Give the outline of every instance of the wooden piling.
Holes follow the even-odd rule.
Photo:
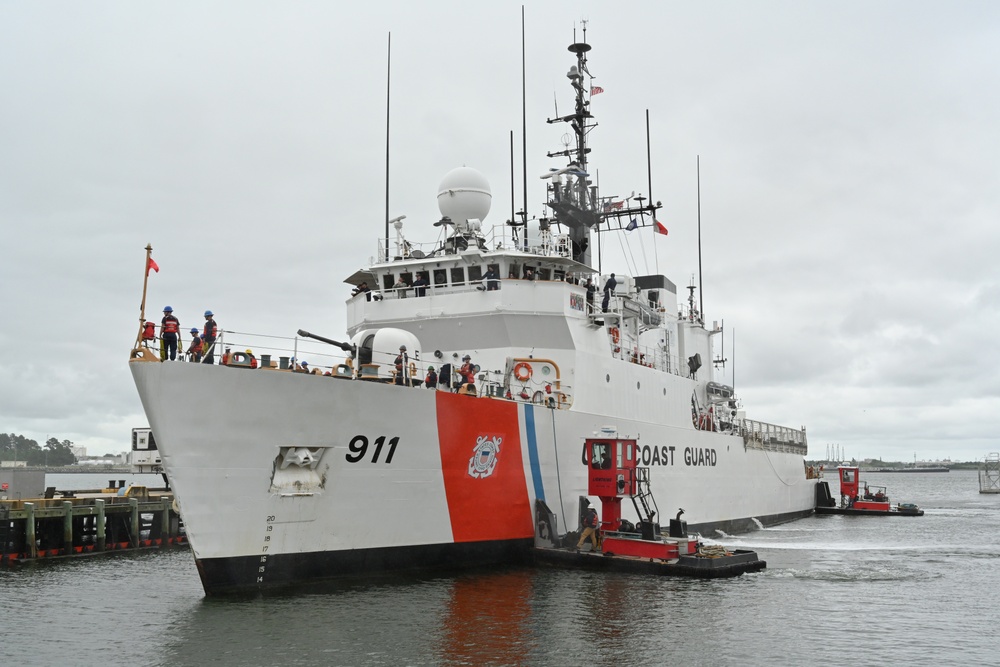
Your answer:
[[[130,514],[129,547],[134,548],[140,546],[140,520],[138,506],[138,499],[131,496],[128,500],[130,508]]]
[[[162,505],[162,510],[160,514],[160,536],[164,543],[168,543],[170,538],[173,536],[170,530],[171,523],[170,518],[170,513],[172,505],[172,498],[165,497],[161,499]]]
[[[105,507],[105,501],[102,499],[96,499],[95,504],[97,511],[96,540],[97,542],[96,551],[101,552],[106,551],[106,537],[105,530],[106,526]]]
[[[73,533],[73,504],[69,501],[63,501],[62,505],[65,513],[63,528],[63,555],[69,555],[73,553],[74,540]]]
[[[38,554],[37,549],[35,518],[35,503],[25,501],[24,506],[26,512],[25,527],[27,555],[31,558],[37,558]]]

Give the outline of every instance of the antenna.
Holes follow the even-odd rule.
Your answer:
[[[390,255],[389,220],[389,188],[390,164],[389,160],[390,142],[390,90],[391,68],[391,32],[388,33],[387,48],[386,111],[386,154],[385,195],[385,257],[388,262]]]
[[[511,215],[510,222],[515,224],[515,184],[514,139],[514,131],[510,130],[510,169],[511,191]],[[512,223],[512,236],[516,248],[517,236],[517,228]]]
[[[647,107],[646,112],[646,129],[647,151],[647,173],[649,200],[652,206],[654,200],[652,196],[651,163],[650,130],[649,119],[649,110]],[[659,274],[658,261],[658,254],[656,251],[655,238],[656,234],[654,234],[654,262],[657,274]],[[653,219],[655,228],[656,216],[656,209],[653,207]]]
[[[523,196],[522,221],[524,225],[524,249],[526,252],[528,248],[527,219],[527,171],[526,148],[526,77],[525,32],[525,10],[522,4],[521,29],[522,27],[522,154]]]
[[[735,361],[736,357],[735,352],[735,327],[732,333],[732,378],[733,376],[732,382],[734,396],[736,394],[735,369]]]
[[[699,276],[699,294],[700,310],[703,318],[704,317],[703,294],[702,263],[701,221],[700,186],[700,154],[697,158],[697,204],[698,226],[698,254]]]

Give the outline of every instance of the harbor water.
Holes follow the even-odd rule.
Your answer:
[[[9,665],[437,665],[773,665],[777,664],[990,665],[1000,663],[1000,644],[995,637],[1000,605],[1000,496],[979,494],[974,470],[946,473],[862,474],[869,483],[886,486],[893,502],[916,502],[927,512],[923,517],[817,516],[739,536],[712,535],[708,541],[755,550],[769,563],[765,571],[733,579],[708,581],[554,570],[515,569],[357,580],[250,598],[205,598],[189,550],[156,551],[38,563],[0,572],[0,664]]]

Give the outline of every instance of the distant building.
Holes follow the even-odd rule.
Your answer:
[[[77,459],[79,461],[87,457],[87,448],[84,446],[74,446],[76,445],[70,447],[71,451]]]

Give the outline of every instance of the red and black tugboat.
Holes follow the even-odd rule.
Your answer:
[[[922,516],[925,512],[913,503],[899,503],[893,508],[884,486],[870,485],[859,478],[860,468],[851,466],[841,466],[837,468],[840,481],[840,500],[839,504],[830,496],[828,482],[822,482],[818,488],[819,497],[816,509],[816,514],[870,515],[879,516],[887,515]]]
[[[558,566],[704,578],[731,577],[764,569],[767,564],[752,550],[728,550],[723,547],[702,545],[697,537],[688,536],[686,521],[681,520],[682,508],[670,522],[668,536],[663,536],[657,520],[658,510],[649,485],[649,469],[638,465],[638,449],[634,438],[620,437],[611,429],[606,429],[603,437],[589,438],[584,441],[582,463],[588,467],[588,494],[601,500],[601,515],[596,527],[596,541],[584,544],[584,536],[590,537],[587,518],[592,513],[589,498],[581,497],[579,505],[580,531],[559,536],[555,535],[556,517],[543,501],[536,499],[536,532],[534,553],[537,562]],[[639,520],[637,525],[622,519],[621,502],[624,497],[631,498]]]

